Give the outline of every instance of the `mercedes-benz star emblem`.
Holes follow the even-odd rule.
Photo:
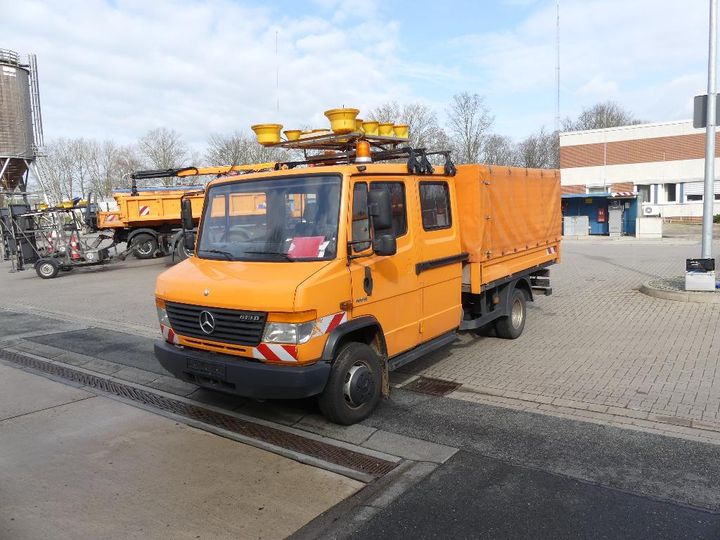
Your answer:
[[[202,311],[199,316],[199,324],[202,331],[206,334],[210,334],[214,331],[215,327],[215,320],[213,315],[208,311]]]

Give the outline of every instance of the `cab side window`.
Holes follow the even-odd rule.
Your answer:
[[[382,189],[386,189],[391,193],[393,232],[395,237],[401,237],[407,233],[407,219],[406,206],[405,187],[403,182],[372,182],[370,190]]]
[[[354,185],[353,195],[352,218],[352,233],[353,251],[357,253],[367,250],[370,246],[369,214],[368,213],[368,188],[366,183],[358,183]]]
[[[452,223],[451,218],[449,191],[447,182],[421,182],[419,187],[423,229],[427,231],[450,228]]]

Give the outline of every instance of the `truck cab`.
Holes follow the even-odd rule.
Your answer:
[[[156,300],[163,340],[156,343],[155,353],[161,364],[177,377],[207,388],[258,399],[304,398],[318,395],[321,412],[334,423],[351,424],[366,418],[389,390],[388,371],[454,340],[457,329],[473,329],[501,320],[519,335],[525,322],[525,301],[532,299],[530,275],[516,275],[511,280],[474,294],[465,268],[470,260],[461,240],[454,166],[430,167],[410,173],[406,163],[329,163],[220,178],[208,184],[193,256],[166,271],[157,279]],[[520,290],[519,309],[513,302]],[[497,294],[512,284],[512,291]],[[542,261],[533,270],[542,271]]]

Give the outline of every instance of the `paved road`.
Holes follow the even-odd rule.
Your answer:
[[[409,373],[461,382],[463,386],[452,396],[461,399],[589,420],[720,442],[720,373],[717,368],[720,351],[720,304],[690,304],[647,297],[636,290],[645,280],[682,274],[685,258],[698,255],[698,244],[686,236],[698,227],[675,227],[677,237],[662,241],[611,240],[563,241],[563,262],[552,269],[554,296],[539,298],[530,308],[525,334],[515,342],[464,334],[461,342],[407,367]],[[42,310],[103,329],[120,329],[150,338],[158,334],[153,298],[154,279],[168,265],[168,260],[137,261],[130,259],[121,265],[62,274],[57,280],[42,281],[30,271],[8,275],[6,263],[0,265],[1,308]]]

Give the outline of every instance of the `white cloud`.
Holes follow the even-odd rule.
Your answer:
[[[674,119],[682,111],[688,111],[694,92],[691,83],[706,69],[707,27],[707,6],[705,2],[679,2],[667,0],[561,0],[560,29],[562,115],[575,115],[581,108],[606,99],[615,99],[648,120]],[[554,94],[556,90],[555,2],[545,2],[514,28],[462,36],[453,41],[454,48],[466,50],[477,69],[475,80],[490,100],[542,101],[546,109],[544,116],[548,125],[554,116]],[[521,127],[528,117],[500,118],[511,134],[533,131],[535,126]],[[529,114],[538,115],[537,107]]]
[[[37,54],[46,138],[80,136],[131,142],[153,127],[164,126],[176,129],[196,146],[201,146],[209,133],[245,129],[255,122],[279,121],[289,127],[309,124],[324,126],[328,122],[321,112],[341,104],[369,109],[401,92],[408,96],[408,87],[392,77],[397,26],[385,23],[373,36],[375,47],[357,47],[379,24],[375,21],[372,1],[342,25],[332,21],[335,13],[348,9],[345,2],[327,2],[327,18],[311,15],[292,19],[264,7],[249,7],[227,0],[208,0],[199,4],[188,0],[120,0],[114,6],[100,0],[57,2],[30,0],[3,4],[4,33],[2,46]],[[279,68],[280,113],[276,111],[276,64]],[[278,58],[275,54],[276,30],[278,42]]]

